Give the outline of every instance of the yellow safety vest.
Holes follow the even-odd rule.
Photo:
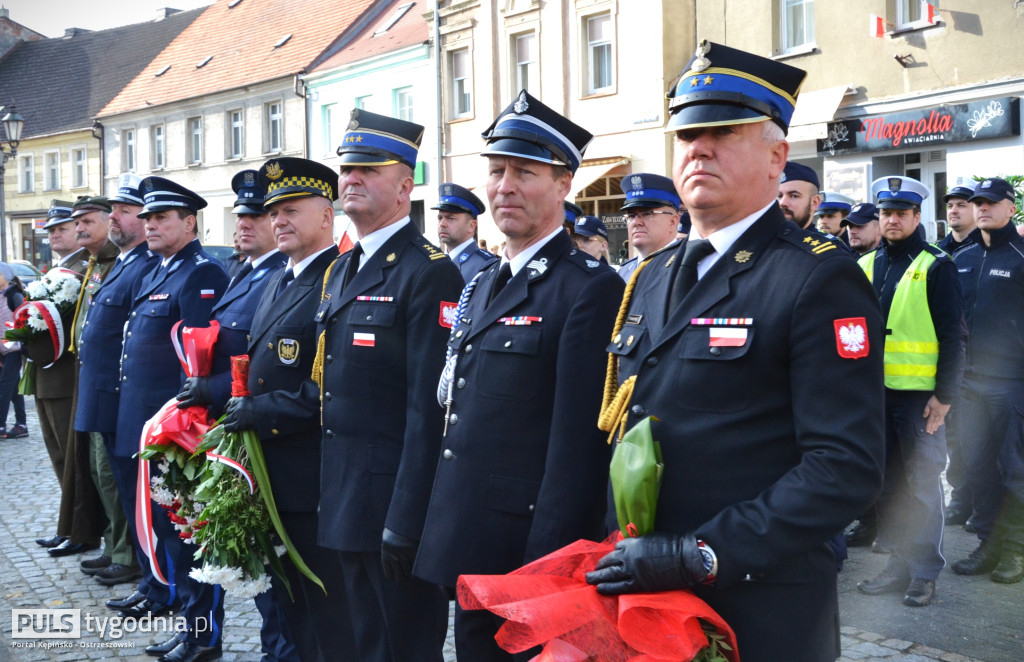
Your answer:
[[[887,321],[887,335],[884,348],[884,365],[885,387],[896,390],[935,391],[939,345],[927,299],[927,271],[937,258],[924,248],[913,261],[901,278],[896,288]],[[875,252],[871,252],[857,260],[872,283]]]

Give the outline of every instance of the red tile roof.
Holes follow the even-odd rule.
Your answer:
[[[375,32],[386,25],[394,13],[404,6],[410,4],[410,0],[391,0],[381,11],[376,19],[364,28],[355,38],[343,45],[340,51],[332,54],[323,62],[315,65],[314,71],[324,71],[357,61],[379,55],[427,41],[429,37],[428,25],[422,16],[426,10],[424,0],[415,0],[402,17],[383,34],[374,37]]]
[[[218,0],[210,6],[100,112],[100,116],[109,115],[201,96],[300,73],[341,37],[361,29],[366,21],[375,22],[380,7],[389,4],[384,0],[243,0],[236,4],[231,0]],[[287,35],[292,35],[281,47],[273,46]],[[207,58],[211,58],[201,69],[195,66]],[[169,65],[160,76],[155,75]]]

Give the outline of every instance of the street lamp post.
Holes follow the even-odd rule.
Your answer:
[[[4,195],[5,191],[5,163],[17,154],[17,147],[20,142],[24,119],[21,115],[16,112],[14,105],[11,105],[9,111],[3,115],[5,108],[0,105],[0,121],[6,135],[6,141],[10,148],[8,152],[4,147],[4,141],[0,138],[0,261],[7,262],[6,219]]]

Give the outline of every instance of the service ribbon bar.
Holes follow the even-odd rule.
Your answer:
[[[515,316],[513,317],[509,317],[499,318],[498,322],[507,325],[515,326],[524,325],[529,325],[542,322],[542,317],[534,316]]]
[[[752,318],[693,318],[689,324],[699,326],[750,326],[754,323]]]
[[[357,296],[355,300],[360,301],[383,302],[393,302],[395,297],[387,296]]]

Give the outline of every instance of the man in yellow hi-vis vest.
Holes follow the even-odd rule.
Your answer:
[[[947,461],[944,420],[957,390],[963,365],[965,334],[961,297],[955,266],[941,250],[927,243],[919,229],[921,204],[930,191],[920,182],[907,177],[883,177],[872,183],[872,195],[876,199],[884,241],[877,249],[858,260],[879,296],[886,322],[884,356],[887,463],[883,493],[878,502],[879,537],[893,550],[888,566],[877,577],[858,583],[858,590],[869,595],[904,591],[903,604],[910,606],[927,606],[935,597],[935,581],[945,562],[941,548],[943,529],[943,492],[940,475]]]

